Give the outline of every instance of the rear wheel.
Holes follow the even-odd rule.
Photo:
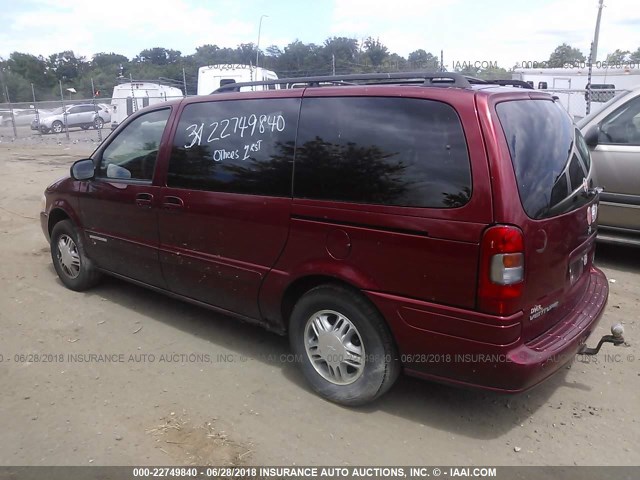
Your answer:
[[[61,281],[67,288],[78,291],[85,290],[93,286],[99,281],[101,274],[86,255],[79,235],[73,224],[68,219],[57,223],[52,230],[50,247],[53,264],[56,271]]]
[[[40,125],[40,130],[42,134],[46,134],[50,131],[49,130],[46,126],[42,125],[41,127]]]
[[[54,133],[61,133],[63,129],[63,123],[59,121],[54,121],[51,129]]]
[[[289,332],[291,347],[300,361],[304,375],[316,392],[327,399],[340,404],[352,406],[365,404],[381,396],[393,385],[400,371],[397,351],[390,332],[379,312],[360,294],[338,285],[322,285],[307,292],[296,304],[292,313]]]

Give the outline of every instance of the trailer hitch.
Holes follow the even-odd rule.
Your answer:
[[[616,324],[611,327],[611,335],[605,335],[601,338],[599,342],[595,348],[590,348],[583,344],[577,353],[580,355],[596,355],[604,343],[612,343],[615,347],[625,343],[625,341],[623,337],[624,333],[624,327],[620,324]]]

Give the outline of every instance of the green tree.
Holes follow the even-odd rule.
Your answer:
[[[580,62],[585,62],[586,58],[580,50],[565,43],[557,47],[551,54],[548,61],[549,68],[561,68],[568,64],[569,65]]]
[[[640,62],[640,46],[636,51],[630,54],[629,59],[630,61],[635,62]]]
[[[125,65],[129,63],[129,59],[125,56],[111,52],[112,53],[98,53],[93,55],[91,62],[91,66],[95,68],[108,69],[117,68],[121,65]]]
[[[73,81],[83,74],[88,65],[86,61],[85,57],[76,57],[73,51],[69,50],[50,55],[47,61],[47,67],[49,71],[54,73],[55,77],[59,80],[64,80]]]
[[[47,64],[43,57],[37,57],[33,55],[16,52],[12,52],[7,63],[7,68],[13,73],[21,76],[38,87],[48,88],[55,84],[55,80],[47,70]]]
[[[200,66],[212,65],[216,63],[219,56],[220,48],[216,45],[207,44],[196,48],[195,54],[191,57],[199,69]]]
[[[379,39],[373,39],[372,37],[368,37],[363,43],[364,50],[369,61],[372,66],[376,67],[380,66],[387,56],[388,52],[388,48],[381,43]]]
[[[332,66],[335,62],[336,73],[347,71],[351,71],[357,62],[358,48],[358,40],[345,37],[332,37],[326,39],[321,49],[320,54],[324,63]]]
[[[150,63],[154,65],[168,65],[177,63],[181,57],[181,52],[176,50],[168,49],[160,47],[154,47],[154,48],[142,50],[135,60],[139,63]]]
[[[626,50],[623,51],[617,48],[615,51],[607,55],[606,59],[606,63],[613,65],[618,65],[623,63],[629,60],[630,51]]]
[[[424,49],[419,49],[410,53],[408,57],[408,65],[410,69],[414,70],[418,70],[437,71],[439,68],[439,63],[438,58],[434,55],[425,51]]]

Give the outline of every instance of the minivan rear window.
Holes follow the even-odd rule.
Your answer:
[[[542,219],[571,211],[589,202],[589,198],[579,194],[586,179],[590,179],[590,158],[580,131],[576,129],[567,113],[555,102],[548,100],[532,100],[528,99],[502,102],[497,105],[496,109],[508,146],[516,177],[521,203],[528,216],[535,219]]]

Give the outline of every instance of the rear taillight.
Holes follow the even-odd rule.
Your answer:
[[[482,237],[478,291],[478,308],[484,312],[501,315],[510,315],[519,309],[524,283],[524,244],[522,231],[516,227],[510,226],[494,226],[487,229]]]

